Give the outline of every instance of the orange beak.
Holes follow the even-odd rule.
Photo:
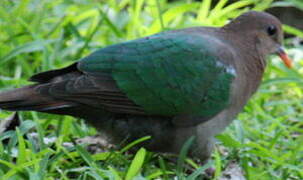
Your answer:
[[[291,68],[292,66],[292,61],[288,56],[282,47],[280,47],[277,52],[277,53],[281,59],[288,68]]]

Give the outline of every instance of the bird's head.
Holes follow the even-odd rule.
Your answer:
[[[233,31],[237,33],[247,37],[246,41],[253,41],[256,49],[260,54],[265,56],[269,54],[278,54],[283,61],[286,66],[290,68],[291,66],[291,61],[287,54],[286,54],[282,45],[283,38],[283,34],[281,22],[275,17],[267,13],[261,12],[252,11],[245,13],[240,16],[224,27]],[[251,39],[248,38],[251,37]]]

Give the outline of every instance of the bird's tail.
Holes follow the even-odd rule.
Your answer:
[[[36,89],[36,85],[31,85],[33,86],[27,86],[20,88],[15,89],[4,92],[0,92],[0,109],[2,109],[12,111],[25,111],[29,110],[38,111],[44,112],[71,106],[71,104],[67,102],[53,99],[53,98],[43,95],[39,93],[34,89]]]

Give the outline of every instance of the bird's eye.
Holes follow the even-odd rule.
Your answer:
[[[277,31],[277,28],[275,26],[271,25],[272,26],[268,26],[267,29],[267,34],[270,36],[275,35]]]

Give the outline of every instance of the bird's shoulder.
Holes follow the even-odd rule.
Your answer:
[[[227,45],[211,31],[207,31],[199,28],[191,28],[187,29],[179,30],[165,32],[142,38],[112,45],[98,50],[78,62],[78,69],[85,72],[104,71],[110,71],[116,64],[123,63],[127,63],[149,61],[152,59],[162,59],[166,57],[172,57],[178,56],[178,57],[191,55],[191,57],[187,57],[187,60],[193,60],[197,56],[203,56],[204,60],[215,58],[224,63],[229,64],[230,55],[231,53]],[[221,58],[224,55],[226,59]]]

